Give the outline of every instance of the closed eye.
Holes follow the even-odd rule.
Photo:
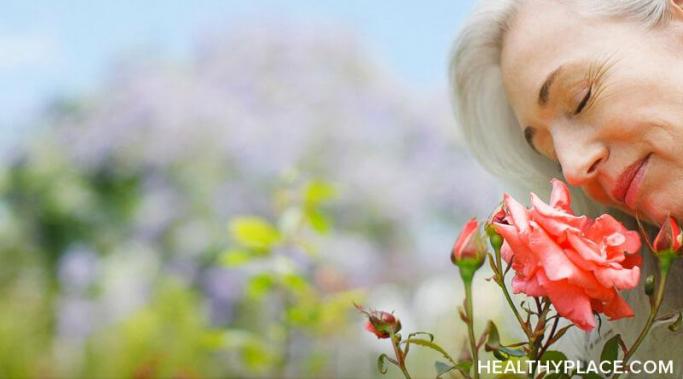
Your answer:
[[[576,115],[578,114],[584,109],[588,102],[591,96],[592,92],[593,86],[590,86],[586,94],[582,100],[581,100],[576,109],[574,113]]]

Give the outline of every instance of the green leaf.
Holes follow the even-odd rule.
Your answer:
[[[282,284],[289,290],[295,294],[302,295],[311,287],[306,279],[306,278],[298,274],[290,273],[282,276]]]
[[[450,365],[440,361],[436,361],[434,365],[437,374],[437,378],[438,378],[444,374],[456,368],[454,367],[456,366]]]
[[[287,321],[292,325],[297,327],[304,328],[311,327],[315,325],[318,314],[318,309],[315,307],[303,305],[296,305],[298,306],[293,306],[287,309],[286,312]]]
[[[386,354],[382,354],[378,357],[377,364],[378,370],[382,375],[386,374],[388,369],[386,368],[385,364],[385,360],[390,362],[394,364],[394,365],[398,365],[398,364],[395,360],[391,358]]]
[[[521,357],[525,355],[524,351],[519,349],[510,348],[505,346],[501,346],[498,350],[505,353],[510,356],[519,357]]]
[[[249,279],[246,290],[247,297],[252,300],[260,300],[264,296],[271,291],[275,284],[275,281],[271,274],[263,274],[255,275]]]
[[[563,353],[558,351],[549,350],[544,353],[540,360],[543,364],[547,364],[549,362],[553,362],[557,364],[562,364],[560,363],[567,360],[567,356]],[[560,372],[556,373],[552,373],[545,376],[544,379],[570,379],[571,377],[570,375],[563,373]]]
[[[409,338],[401,343],[410,344],[414,344],[429,348],[436,351],[440,353],[447,359],[454,364],[456,363],[450,356],[442,347],[435,343],[428,340],[417,338]]]
[[[558,363],[567,360],[567,358],[565,354],[561,352],[552,350],[547,350],[540,359],[540,361],[544,363],[549,362],[553,362]]]
[[[317,232],[323,234],[327,233],[330,229],[330,221],[323,213],[316,209],[309,209],[305,212],[306,218],[313,229]]]
[[[305,190],[304,199],[306,207],[318,207],[322,203],[335,197],[336,195],[336,191],[334,187],[329,183],[322,181],[316,180],[308,183],[308,184]]]
[[[608,361],[613,362],[618,359],[619,347],[619,342],[621,338],[620,334],[617,334],[606,342],[601,353],[601,361]]]
[[[429,342],[433,342],[434,340],[434,336],[432,333],[419,331],[417,332],[413,332],[409,334],[408,333],[407,339],[410,339],[417,336],[421,335],[425,335],[429,338]],[[404,350],[404,354],[406,355],[406,357],[409,352],[410,344],[408,343],[407,342]]]
[[[259,250],[267,250],[280,240],[280,232],[266,220],[259,217],[239,217],[231,220],[229,227],[230,234],[234,240],[246,247]]]
[[[468,374],[474,363],[470,360],[465,360],[457,363],[454,367],[460,371],[465,374]]]
[[[493,353],[494,357],[499,360],[502,361],[506,361],[509,359],[509,355],[499,350],[494,350]]]
[[[544,375],[544,379],[570,379],[570,376],[564,373],[552,373],[545,376]]]
[[[417,332],[413,332],[408,335],[408,338],[417,337],[415,336],[422,335],[426,335],[428,338],[429,336],[429,341],[432,342],[434,341],[434,336],[432,333],[419,331]]]
[[[220,261],[221,264],[226,267],[238,267],[248,263],[254,258],[254,254],[250,252],[245,250],[231,249],[221,254]]]
[[[485,351],[489,352],[493,352],[495,357],[502,360],[507,360],[510,356],[521,357],[525,355],[524,351],[520,349],[515,349],[504,346],[500,343],[500,337],[497,328],[493,322],[489,321],[487,325],[486,334],[487,332],[487,340],[485,344]]]
[[[500,346],[500,339],[499,334],[495,325],[492,321],[488,321],[486,330],[487,336],[487,340],[485,346],[486,351],[497,350]]]
[[[603,379],[603,377],[595,373],[584,373],[586,374],[581,374],[581,377],[584,379]]]

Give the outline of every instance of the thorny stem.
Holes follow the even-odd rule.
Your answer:
[[[554,317],[553,325],[552,325],[550,333],[546,342],[539,352],[539,357],[542,357],[543,355],[551,345],[553,341],[552,340],[555,334],[559,321],[559,317]],[[551,319],[547,319],[546,321],[550,320]]]
[[[627,351],[623,359],[623,366],[628,367],[629,361],[645,338],[650,330],[663,302],[664,292],[672,261],[676,258],[673,252],[664,252],[658,255],[659,262],[660,276],[655,294],[654,302],[652,302],[649,316],[644,326],[639,335],[631,347]],[[614,379],[618,379],[621,374],[615,374]]]
[[[529,339],[529,348],[528,359],[533,360],[540,359],[541,355],[538,348],[543,338],[546,322],[546,316],[550,310],[551,302],[544,299],[543,301],[543,305],[541,305],[541,302],[536,299],[539,309],[541,306],[543,307],[538,316],[537,324],[534,330]],[[529,373],[529,378],[533,378],[536,372],[537,366],[534,366],[531,373]],[[543,352],[543,349],[539,350]]]

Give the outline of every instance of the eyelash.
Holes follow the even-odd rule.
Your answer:
[[[593,85],[590,85],[586,94],[583,99],[582,99],[574,112],[574,115],[577,115],[584,109],[591,97],[593,88]]]
[[[578,115],[584,110],[589,107],[594,103],[596,98],[602,91],[600,85],[604,76],[611,64],[610,60],[608,59],[599,64],[590,66],[585,80],[588,85],[588,90],[586,94],[579,103],[574,111],[574,115]]]

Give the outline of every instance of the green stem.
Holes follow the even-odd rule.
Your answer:
[[[465,307],[466,307],[465,311],[467,315],[467,322],[468,332],[470,347],[472,353],[473,363],[473,371],[474,379],[479,379],[478,366],[478,349],[476,345],[473,321],[474,319],[472,295],[472,281],[470,277],[469,280],[465,280],[464,283],[466,292]]]
[[[405,379],[412,379],[406,367],[405,362],[405,356],[403,352],[400,347],[400,337],[390,331],[390,335],[392,344],[398,365],[404,375]]]
[[[639,335],[633,344],[628,350],[624,356],[623,361],[623,366],[628,367],[629,360],[634,354],[649,332],[654,322],[662,304],[666,284],[672,261],[677,257],[673,253],[665,252],[658,256],[659,260],[660,277],[658,283],[655,294],[654,302],[652,303],[649,316],[644,326]],[[616,374],[613,378],[618,379],[620,375]]]
[[[513,312],[518,322],[529,339],[531,337],[530,332],[521,316],[516,307],[505,284],[500,249],[500,247],[494,246],[495,257],[496,261],[497,268],[496,273],[497,279],[496,281],[499,286],[500,287],[509,306]]]
[[[544,298],[542,308],[538,316],[538,320],[535,328],[529,340],[529,352],[527,356],[532,361],[540,359],[542,351],[542,341],[546,324],[546,319],[547,315],[550,310],[551,302]],[[537,366],[536,364],[528,375],[529,378],[533,379],[536,374]],[[536,303],[540,305],[540,303]]]
[[[539,357],[542,357],[543,355],[552,344],[553,342],[552,340],[556,332],[559,321],[559,317],[556,317],[553,322],[550,333],[546,342],[541,349],[539,353]]]

